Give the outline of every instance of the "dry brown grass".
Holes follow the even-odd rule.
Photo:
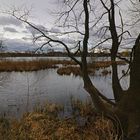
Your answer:
[[[82,113],[85,118],[88,118],[85,124],[81,126],[77,122],[75,118],[75,117],[61,119],[58,117],[56,112],[57,112],[62,109],[61,108],[54,104],[47,104],[47,106],[37,111],[24,115],[22,119],[18,121],[17,120],[7,121],[6,119],[0,120],[0,139],[5,140],[119,140],[119,139],[114,126],[112,122],[108,119],[100,115],[94,113],[93,108],[88,104],[84,104],[84,105],[80,102],[79,102],[75,104],[79,106],[74,108],[78,108],[80,112],[80,114]]]
[[[116,63],[118,65],[123,65],[126,63],[122,61],[111,62],[113,61],[100,61],[102,62],[89,63],[88,66],[88,73],[94,75],[95,71],[96,70],[102,68],[106,68],[111,66],[113,64],[111,63]],[[76,66],[72,66],[68,65],[67,67],[67,65],[59,68],[58,67],[57,73],[60,75],[70,75],[72,74],[76,76],[81,76],[82,73],[81,72],[80,67]],[[111,74],[111,71],[105,70],[102,71],[102,76],[107,76],[105,75]]]
[[[104,69],[101,73],[102,73],[102,76],[107,76],[105,75],[111,74],[111,71],[109,70]]]
[[[77,66],[73,67],[75,66],[69,66],[65,67],[62,67],[58,68],[57,73],[60,75],[71,75],[72,74],[76,76],[79,75],[81,75],[81,72],[80,67],[75,67]]]
[[[56,68],[55,64],[48,62],[50,61],[46,61],[40,60],[42,61],[36,60],[32,61],[0,61],[0,71],[35,71],[40,69],[55,68]]]
[[[59,66],[55,66],[58,64],[67,65],[73,65],[77,64],[72,61],[62,60],[40,60],[24,61],[11,61],[5,60],[7,61],[0,61],[0,71],[10,71],[8,72],[13,71],[36,71],[41,69],[56,68]]]
[[[58,68],[57,73],[60,75],[71,75],[72,74],[76,76],[81,76],[82,74],[80,68],[81,67],[73,66],[65,66],[67,67],[62,67]],[[90,74],[94,74],[95,72],[95,70],[91,68],[88,68],[88,73]]]
[[[99,61],[97,62],[88,64],[88,67],[97,69],[102,68],[110,67],[113,63],[116,63],[118,65],[123,65],[127,64],[123,61],[113,61],[115,62],[111,61]]]
[[[81,75],[80,68],[75,65],[77,65],[74,61],[66,60],[40,60],[24,61],[12,61],[6,60],[4,61],[0,61],[0,70],[1,72],[4,71],[35,71],[43,69],[54,68],[58,68],[58,66],[56,65],[60,64],[64,66],[66,66],[59,70],[58,69],[58,74],[63,75],[63,74],[68,75],[70,75],[72,73],[76,75]],[[95,69],[103,68],[108,67],[115,62],[107,61],[103,61],[101,62],[97,62],[88,64],[88,71],[93,74]],[[116,63],[119,65],[126,64],[122,61],[117,61]],[[74,65],[76,66],[71,66]]]

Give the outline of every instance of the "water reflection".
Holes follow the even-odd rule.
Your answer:
[[[4,72],[0,73],[0,113],[4,115],[9,115],[15,117],[20,117],[23,113],[27,111],[31,111],[36,105],[40,104],[44,104],[47,100],[55,103],[62,104],[65,106],[65,110],[68,114],[70,107],[71,103],[71,97],[79,99],[84,101],[91,100],[90,97],[83,88],[83,82],[81,78],[82,77],[74,77],[73,75],[69,76],[59,76],[54,68],[49,70],[42,70],[34,72]],[[112,89],[112,84],[111,75],[104,76],[101,76],[101,71],[103,70],[97,70],[94,76],[91,76],[91,78],[97,88],[106,96],[111,99],[114,99],[114,97]],[[122,81],[123,88],[127,88],[127,86],[124,81],[123,83]],[[126,66],[120,67],[120,72]],[[128,77],[124,80],[128,81]],[[109,71],[112,68],[108,68]]]
[[[35,104],[41,104],[47,100],[54,102],[63,104],[67,104],[70,100],[70,96],[73,96],[78,98],[80,95],[80,98],[85,100],[89,97],[88,96],[84,91],[82,88],[82,80],[79,78],[75,78],[71,76],[67,78],[67,76],[59,76],[57,75],[55,70],[45,70],[43,71],[22,73],[18,72],[6,73],[1,73],[0,76],[5,75],[7,79],[1,79],[0,95],[1,96],[0,101],[0,110],[2,114],[9,114],[13,116],[17,116],[17,117],[24,112],[32,109]],[[28,105],[28,110],[27,108],[27,103]]]
[[[67,57],[1,57],[0,59],[1,61],[5,60],[16,61],[25,61],[40,60],[40,59],[43,60],[49,60],[47,59],[56,60],[71,60],[71,58]],[[87,61],[89,62],[94,61],[109,61],[110,59],[110,57],[87,57]],[[75,57],[80,61],[81,59],[81,57]]]

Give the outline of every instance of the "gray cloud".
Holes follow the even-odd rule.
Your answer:
[[[24,51],[31,50],[31,51],[35,49],[36,48],[38,47],[36,45],[20,39],[7,39],[5,42],[5,43],[7,47],[7,51]]]
[[[3,27],[4,31],[12,32],[13,33],[17,33],[18,32],[15,28],[9,27],[4,27],[4,29]]]
[[[18,26],[22,26],[22,23],[18,20],[12,17],[8,16],[0,16],[0,25],[11,25]]]
[[[32,27],[30,26],[26,26],[26,29],[31,33],[34,35],[36,34],[40,34],[39,31],[38,31]],[[40,30],[43,31],[47,33],[48,31],[46,27],[42,25],[33,25],[36,27]]]
[[[26,41],[31,41],[34,40],[30,37],[23,37],[22,39]]]
[[[56,28],[51,28],[49,31],[49,32],[54,33],[61,33],[60,29]]]
[[[19,51],[17,52],[26,51],[30,51],[28,50],[32,51],[36,50],[40,45],[41,47],[41,44],[36,45],[38,44],[34,44],[31,42],[27,42],[27,41],[29,38],[24,39],[26,40],[22,39],[6,39],[5,44],[7,47],[7,51]],[[55,46],[52,48],[51,47],[46,45],[46,46],[43,47],[44,52],[45,51],[48,51],[50,48],[54,50],[57,51],[63,51],[63,48],[57,47],[59,46],[55,47]]]
[[[47,32],[48,31],[46,27],[42,25],[37,25],[37,26],[39,29]]]
[[[74,44],[75,42],[75,40],[71,38],[61,38],[60,40],[68,44]]]
[[[21,32],[24,33],[25,33],[25,34],[30,32],[26,31],[28,30],[25,30]]]

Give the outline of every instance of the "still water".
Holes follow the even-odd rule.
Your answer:
[[[42,70],[33,72],[1,72],[0,75],[0,115],[4,115],[12,117],[16,117],[18,118],[25,112],[33,110],[35,106],[43,104],[47,101],[64,105],[66,113],[67,112],[68,113],[71,108],[70,104],[71,102],[71,98],[73,98],[84,101],[90,101],[91,99],[87,92],[83,89],[83,83],[82,78],[78,76],[76,77],[72,75],[68,76],[61,76],[56,73],[57,69],[50,69],[46,70]],[[94,76],[90,76],[94,84],[104,95],[110,99],[114,99],[112,88],[112,85],[111,74],[105,75],[107,76],[102,76],[101,73],[103,69],[96,71]],[[129,85],[127,85],[128,83],[129,75],[121,80],[121,83],[124,89],[127,89]],[[122,71],[127,67],[123,65],[119,67],[119,77],[121,77],[122,73]],[[111,67],[107,69],[111,71]]]
[[[22,61],[26,61],[37,60],[41,60],[39,59],[43,60],[41,59],[46,60],[50,59],[53,60],[71,60],[71,58],[67,57],[3,57],[5,58],[1,57],[0,60],[2,61],[3,60],[7,60]],[[87,61],[105,61],[106,59],[106,61],[110,60],[110,57],[87,57]],[[80,57],[76,57],[76,60],[77,58],[80,62],[81,58]]]

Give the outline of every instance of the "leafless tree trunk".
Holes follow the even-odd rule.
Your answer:
[[[131,88],[134,89],[139,89],[140,83],[139,85],[140,77],[140,34],[139,34],[136,40],[135,44],[133,48],[133,53],[132,51],[133,55],[133,59],[130,65],[131,65],[131,67],[130,70],[131,68],[130,75],[130,90]]]

